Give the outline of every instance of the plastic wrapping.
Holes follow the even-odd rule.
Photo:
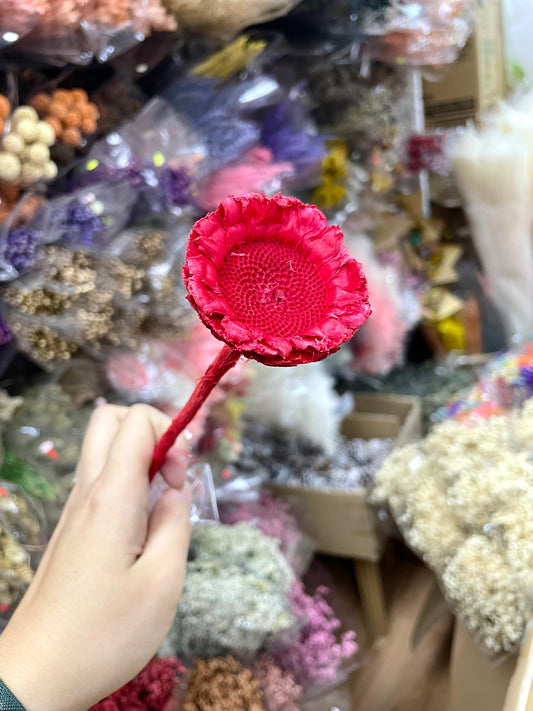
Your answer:
[[[519,413],[465,422],[448,421],[436,426],[420,445],[411,445],[395,451],[387,460],[376,476],[370,502],[389,507],[406,541],[424,560],[436,574],[444,594],[452,609],[465,624],[482,650],[493,659],[518,649],[533,606],[531,569],[532,556],[527,512],[533,500],[530,440],[533,429],[533,404],[529,399]]]
[[[342,624],[326,599],[331,590],[322,585],[316,588],[311,595],[306,592],[301,582],[296,581],[291,592],[291,610],[301,625],[298,635],[294,641],[276,651],[275,658],[282,670],[292,675],[297,683],[304,689],[307,696],[313,696],[328,687],[337,685],[353,671],[355,665],[347,666],[344,662],[353,658],[358,647],[355,641],[355,632],[350,630],[339,633]]]
[[[528,0],[506,0],[503,4],[505,43],[507,66],[507,74],[510,86],[523,87],[524,85],[529,87],[533,86],[533,59],[531,55],[531,38],[528,29],[533,21],[533,9]]]
[[[240,522],[248,522],[256,526],[265,535],[279,541],[280,549],[287,559],[295,573],[300,578],[307,569],[314,551],[314,545],[310,538],[299,529],[295,517],[291,512],[288,504],[281,500],[275,498],[267,491],[263,491],[256,501],[224,501],[221,510],[221,519],[224,524],[234,525]]]
[[[201,35],[227,40],[231,38],[241,30],[249,26],[270,21],[287,13],[299,0],[264,0],[251,4],[245,0],[231,0],[227,3],[220,0],[208,0],[201,6],[189,0],[163,0],[167,11],[175,17],[180,28],[192,34]]]
[[[103,185],[87,187],[72,196],[50,201],[34,220],[41,233],[46,233],[49,239],[57,239],[63,246],[41,244],[37,263],[4,291],[4,299],[8,306],[7,320],[13,323],[20,347],[38,361],[51,364],[84,350],[97,357],[108,356],[116,347],[135,348],[148,337],[174,339],[188,329],[191,310],[186,301],[179,265],[190,224],[187,220],[179,220],[169,227],[137,228],[115,234],[127,219],[127,202],[135,193],[128,182],[120,181],[108,186],[107,193]],[[113,198],[119,199],[125,195],[127,200],[113,204]],[[108,206],[100,216],[95,210],[99,205],[101,209]]]
[[[328,490],[362,490],[371,483],[375,474],[395,444],[392,438],[351,439],[338,436],[333,452],[329,455],[319,445],[305,438],[277,429],[250,423],[244,431],[242,439],[242,451],[238,460],[224,470],[229,482],[227,495],[225,486],[222,490],[223,498],[241,497],[260,482],[272,481],[278,484]]]
[[[418,65],[440,65],[454,62],[460,50],[466,43],[474,26],[475,16],[475,0],[420,0],[416,2],[405,2],[405,0],[392,0],[389,7],[375,15],[369,13],[365,19],[364,28],[369,35],[377,35],[369,44],[380,60],[392,63],[404,63]]]
[[[190,513],[190,517],[191,523],[196,523],[219,520],[219,514],[212,474],[210,466],[206,463],[196,462],[187,464],[186,475],[186,480],[190,487],[192,497]],[[168,487],[162,476],[156,476],[152,484],[150,492],[150,500],[152,506]]]
[[[341,400],[334,390],[334,382],[322,363],[304,365],[296,369],[278,368],[270,368],[254,362],[249,365],[252,378],[248,388],[248,394],[246,417],[258,423],[278,428],[292,436],[300,435],[321,446],[328,454],[333,452],[341,418]]]
[[[75,471],[80,454],[83,438],[92,410],[91,406],[77,404],[61,386],[53,379],[26,391],[23,404],[19,407],[12,420],[6,425],[4,436],[6,452],[1,472],[3,477],[15,482],[40,501],[52,526],[56,523],[74,482]],[[84,367],[89,400],[92,387],[89,376],[89,369]]]
[[[135,193],[135,214],[145,219],[148,214],[158,215],[181,214],[183,207],[193,202],[194,185],[193,179],[200,169],[206,156],[206,149],[198,133],[163,100],[155,99],[133,120],[95,145],[81,167],[76,170],[73,180],[75,185],[88,185],[112,182],[127,182]]]
[[[313,62],[311,69],[305,71],[314,118],[320,131],[341,140],[343,144],[335,143],[324,163],[324,187],[338,199],[326,199],[319,193],[317,197],[325,207],[334,206],[347,196],[352,210],[370,203],[368,211],[374,214],[379,196],[387,195],[405,180],[404,157],[404,142],[416,127],[414,84],[409,70],[404,67],[391,67],[379,62],[366,63],[363,57],[355,61],[347,50],[325,62],[321,57]]]
[[[483,419],[496,414],[503,414],[512,410],[519,410],[525,402],[533,396],[533,344],[529,342],[520,349],[499,354],[487,362],[476,382],[469,387],[462,387],[460,392],[454,393],[455,397],[448,398],[434,414],[434,421],[452,418],[460,421],[464,419],[477,418]]]
[[[95,0],[66,2],[62,0],[46,0],[36,3],[31,0],[21,5],[17,3],[17,13],[12,15],[22,28],[16,41],[17,51],[54,65],[71,64],[88,64],[94,58],[104,62],[125,51],[143,39],[153,31],[172,31],[177,28],[173,18],[167,14],[159,0],[128,0],[118,6],[108,0],[100,1]]]
[[[48,527],[44,512],[37,501],[12,482],[0,481],[0,624],[4,624],[14,611],[33,577],[33,572],[37,565],[48,538]]]
[[[494,131],[488,131],[482,134],[470,129],[454,145],[451,155],[454,172],[463,197],[475,245],[482,262],[487,288],[504,322],[508,345],[523,343],[533,331],[533,314],[529,306],[533,298],[533,258],[531,234],[532,214],[533,207],[530,164],[531,158],[519,136],[507,135]]]
[[[227,527],[213,522],[194,526],[184,588],[175,619],[161,649],[163,655],[179,653],[182,658],[191,655],[209,657],[231,653],[242,659],[254,658],[258,651],[273,644],[276,638],[290,630],[294,623],[289,609],[288,596],[295,577],[274,539],[269,539],[254,527],[244,523]]]
[[[245,153],[239,160],[229,164],[209,174],[200,186],[197,202],[199,206],[206,210],[214,210],[220,201],[234,194],[261,193],[272,195],[280,191],[283,179],[291,176],[293,168],[291,162],[276,162],[270,150],[265,148],[255,147]]]

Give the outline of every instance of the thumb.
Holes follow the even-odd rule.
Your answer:
[[[164,570],[169,576],[169,583],[175,584],[177,579],[183,582],[190,538],[191,526],[190,522],[191,488],[186,482],[181,489],[168,488],[162,495],[156,504],[149,519],[147,537],[143,552],[136,565],[158,573],[158,578]]]

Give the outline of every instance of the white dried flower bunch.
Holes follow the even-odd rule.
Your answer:
[[[374,486],[369,496],[371,503],[389,507],[406,541],[438,575],[447,599],[483,649],[492,656],[518,649],[528,619],[533,612],[533,446],[533,403],[528,401],[520,413],[467,422],[447,421],[435,427],[422,443],[409,445],[393,452],[376,475]]]

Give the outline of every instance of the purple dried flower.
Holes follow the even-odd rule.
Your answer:
[[[6,247],[4,254],[5,260],[14,267],[18,272],[34,265],[37,248],[41,242],[42,237],[40,232],[21,225],[9,231],[7,236]]]
[[[298,683],[304,686],[329,682],[335,679],[342,661],[355,653],[358,647],[355,641],[355,631],[344,632],[338,642],[336,633],[342,624],[324,598],[330,591],[326,586],[318,586],[313,596],[306,594],[302,582],[296,581],[291,592],[291,605],[294,616],[302,622],[302,628],[296,640],[290,645],[280,650],[276,656],[279,666],[285,671],[292,674]]]
[[[4,345],[12,340],[12,335],[8,325],[0,315],[0,345]]]
[[[90,207],[84,205],[75,198],[66,207],[64,216],[60,216],[58,221],[59,239],[68,243],[82,245],[87,247],[91,246],[96,237],[105,231],[105,224],[102,218],[94,213]]]
[[[519,370],[521,378],[522,378],[529,392],[529,393],[533,392],[533,366],[526,365],[524,366],[520,366]]]
[[[185,168],[181,167],[176,169],[172,168],[168,168],[163,171],[160,181],[162,187],[165,194],[166,201],[169,206],[181,206],[190,203],[190,190],[191,180]]]
[[[261,141],[263,145],[271,149],[276,161],[281,162],[292,162],[298,172],[306,172],[312,167],[318,165],[325,156],[324,138],[313,133],[305,127],[305,121],[301,111],[291,100],[285,100],[271,109],[265,116],[261,132]]]
[[[143,180],[140,168],[136,159],[132,159],[130,163],[127,167],[121,168],[111,166],[101,163],[95,168],[91,170],[86,170],[75,178],[74,188],[79,188],[106,182],[110,182],[126,180],[133,186],[136,187],[142,184]]]

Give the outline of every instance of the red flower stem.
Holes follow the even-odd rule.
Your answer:
[[[150,482],[164,463],[168,451],[172,446],[179,435],[191,421],[210,393],[227,371],[235,365],[241,355],[240,351],[228,345],[224,345],[196,386],[188,401],[172,422],[168,430],[164,433],[155,450],[149,473]]]

